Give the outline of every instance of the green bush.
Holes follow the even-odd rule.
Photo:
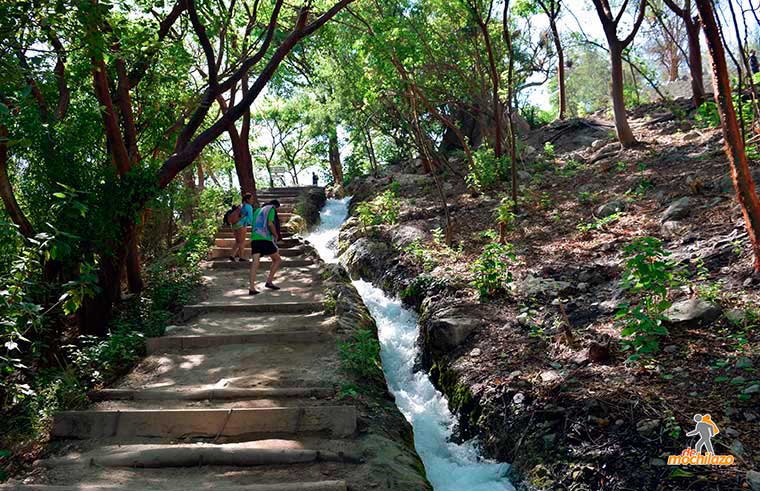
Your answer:
[[[482,145],[473,153],[473,161],[470,165],[469,171],[465,178],[465,182],[470,189],[477,192],[486,192],[495,188],[499,181],[500,176],[505,175],[505,164],[506,160],[502,157],[501,159],[497,159],[492,148]]]
[[[493,242],[486,245],[482,253],[473,265],[472,270],[474,274],[473,286],[478,290],[481,300],[486,300],[506,291],[507,286],[512,280],[512,274],[509,270],[509,266],[516,258],[511,245]]]
[[[373,199],[372,201],[360,203],[357,208],[357,212],[361,223],[365,226],[385,224],[393,224],[397,222],[400,211],[400,203],[397,196],[393,191],[389,189]]]
[[[380,358],[380,345],[373,332],[367,329],[357,329],[347,341],[339,344],[339,353],[342,367],[345,371],[363,379],[370,381],[381,382],[384,380]]]
[[[660,240],[650,237],[644,237],[635,240],[624,249],[626,261],[620,285],[629,297],[629,301],[619,304],[616,318],[621,328],[621,336],[625,337],[623,344],[624,350],[631,350],[636,352],[627,359],[633,361],[638,360],[643,355],[651,355],[659,351],[659,339],[669,333],[664,325],[665,318],[664,313],[672,304],[668,299],[668,289],[681,283],[681,275],[677,272],[674,262],[668,258],[669,253],[664,250]]]

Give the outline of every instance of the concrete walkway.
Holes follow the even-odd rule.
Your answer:
[[[357,408],[335,396],[335,387],[340,384],[335,317],[323,315],[323,288],[316,263],[303,255],[304,245],[292,238],[282,249],[295,251],[291,261],[300,261],[283,268],[278,282],[284,289],[276,293],[266,290],[254,297],[247,295],[248,270],[219,266],[236,263],[217,261],[206,272],[208,296],[203,302],[185,307],[187,322],[169,329],[165,337],[147,340],[148,356],[114,387],[92,395],[95,404],[88,410],[57,413],[54,418],[52,452],[36,465],[41,469],[33,484],[0,486],[4,489],[51,491],[139,490],[294,491],[333,491],[364,488],[346,483],[366,482],[366,473],[355,444],[358,434]],[[281,191],[270,194],[288,202],[294,198]],[[269,265],[263,265],[259,280],[262,284]]]

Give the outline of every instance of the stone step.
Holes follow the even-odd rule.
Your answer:
[[[206,314],[182,324],[167,326],[165,336],[244,334],[255,332],[281,332],[298,331],[306,329],[317,329],[327,332],[335,331],[336,321],[333,316],[325,316],[323,312],[304,314],[292,314],[292,315],[272,313],[267,314],[261,313],[248,314],[244,312],[239,313],[218,312]],[[214,303],[213,299],[206,300]],[[248,286],[243,284],[244,288]]]
[[[252,264],[249,262],[234,262],[227,259],[217,259],[210,261],[212,269],[232,270],[243,269],[249,269]],[[280,266],[282,268],[297,268],[309,266],[316,264],[313,259],[282,259]],[[271,261],[270,257],[265,256],[261,258],[261,264],[260,271],[268,272],[269,264]]]
[[[267,313],[302,314],[321,312],[324,311],[324,304],[321,302],[268,302],[257,303],[253,302],[206,302],[198,304],[185,306],[183,310],[189,318],[203,313],[224,312]]]
[[[236,401],[262,399],[310,398],[328,398],[334,396],[335,392],[331,387],[258,388],[247,388],[227,387],[219,388],[197,387],[185,387],[181,389],[107,389],[90,392],[88,396],[90,400],[98,402],[107,401]]]
[[[209,252],[209,259],[224,259],[229,260],[231,248],[223,247],[212,247]],[[300,247],[298,248],[280,248],[279,252],[282,257],[297,257],[306,253],[306,249]],[[250,259],[251,257],[251,248],[248,244],[243,251],[242,257]]]
[[[235,409],[182,409],[95,411],[91,410],[58,412],[54,415],[51,436],[55,438],[69,438],[86,439],[111,437],[132,438],[177,438],[196,437],[200,438],[241,437],[254,438],[266,435],[316,433],[326,433],[337,438],[349,437],[355,433],[357,424],[357,414],[354,406],[312,406],[306,407],[255,408]]]
[[[286,238],[277,242],[277,246],[281,249],[297,248],[304,245],[304,241],[294,238]],[[234,246],[235,240],[233,236],[228,237],[217,235],[215,238],[215,247],[230,249]],[[249,237],[245,241],[245,247],[250,247],[251,241]]]
[[[182,350],[204,348],[236,344],[271,344],[294,343],[310,343],[319,342],[327,338],[322,332],[313,330],[301,330],[303,331],[279,332],[267,332],[227,335],[178,336],[170,336],[147,338],[145,343],[147,354],[161,353],[171,350]]]
[[[352,446],[345,442],[339,444],[337,451],[333,448],[339,441],[327,441],[323,444],[311,449],[308,443],[294,440],[261,440],[253,442],[213,444],[199,442],[191,443],[151,444],[131,444],[101,447],[91,452],[41,460],[36,462],[35,466],[48,468],[70,466],[105,467],[123,467],[147,469],[206,466],[229,466],[246,467],[303,464],[318,462],[333,462],[356,463],[360,460]]]
[[[257,484],[242,486],[225,486],[213,487],[214,491],[347,491],[346,481],[322,481],[320,482],[299,482],[279,484]],[[79,485],[67,486],[24,484],[6,484],[0,486],[0,491],[145,491],[146,487],[138,486],[96,485]],[[178,486],[174,488],[162,488],[162,491],[187,491],[187,487]]]

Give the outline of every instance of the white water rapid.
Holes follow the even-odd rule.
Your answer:
[[[456,420],[449,410],[446,398],[433,385],[424,371],[414,372],[414,363],[418,353],[417,339],[418,335],[417,317],[414,312],[403,307],[400,300],[390,298],[381,290],[362,280],[353,282],[377,323],[381,348],[381,357],[387,383],[401,412],[413,426],[416,449],[424,464],[428,479],[436,491],[514,491],[506,476],[508,465],[495,463],[481,458],[474,441],[457,444],[450,441]],[[328,200],[321,213],[322,222],[318,228],[307,237],[315,246],[323,259],[328,262],[336,262],[337,236],[341,225],[347,216],[349,197],[342,200]]]

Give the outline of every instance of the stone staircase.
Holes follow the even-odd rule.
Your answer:
[[[279,244],[283,258],[283,267],[299,267],[311,264],[308,260],[289,259],[303,254],[300,239],[294,237],[293,233],[287,231],[287,224],[295,213],[295,209],[300,196],[313,187],[290,187],[288,188],[275,188],[258,190],[257,196],[261,204],[276,198],[282,205],[278,211],[283,229],[283,239]],[[231,229],[223,228],[217,233],[214,246],[209,253],[209,258],[213,263],[214,268],[230,269],[245,268],[249,266],[244,263],[234,263],[229,261],[229,254],[234,244],[234,237]],[[250,226],[246,231],[246,248],[244,252],[244,257],[250,259]],[[265,257],[264,262],[269,261]]]
[[[35,464],[37,471],[29,483],[0,485],[0,490],[49,491],[211,490],[222,491],[343,491],[362,488],[367,476],[356,446],[359,430],[357,407],[336,396],[335,389],[341,381],[336,343],[336,316],[323,314],[323,284],[317,264],[303,256],[307,246],[292,236],[281,243],[288,260],[279,277],[280,292],[266,290],[254,297],[248,295],[248,273],[235,268],[248,265],[215,260],[205,274],[207,296],[201,303],[185,306],[185,324],[169,327],[165,336],[146,340],[147,355],[134,370],[113,387],[91,394],[93,406],[85,410],[60,412],[54,416],[51,447],[46,457]],[[295,201],[296,194],[277,190],[265,195]],[[223,235],[216,240],[219,247],[228,245]],[[268,270],[265,264],[260,273],[260,282]]]

